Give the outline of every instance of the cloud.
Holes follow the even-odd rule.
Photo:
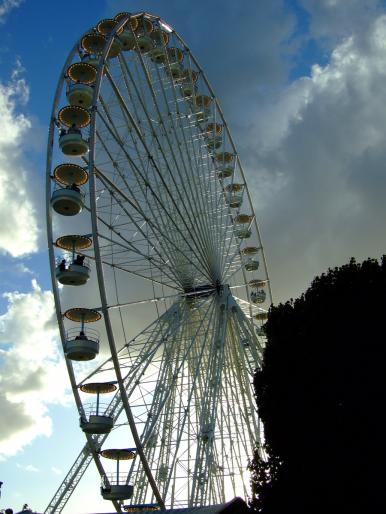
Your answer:
[[[30,293],[9,292],[4,295],[8,302],[8,309],[0,318],[0,409],[2,420],[0,427],[0,458],[15,454],[39,435],[49,436],[51,432],[51,421],[48,410],[49,404],[65,404],[69,398],[66,391],[68,381],[63,358],[58,349],[58,335],[54,314],[53,297],[51,292],[41,290],[34,279]]]
[[[4,23],[5,19],[5,18],[11,10],[20,6],[23,1],[24,0],[3,0],[0,4],[0,23]]]
[[[55,475],[59,475],[63,474],[63,470],[54,466],[53,467],[52,465],[51,470]]]
[[[24,471],[35,473],[39,472],[39,469],[34,466],[35,465],[29,464],[21,464],[17,463],[16,466],[18,468]]]
[[[373,22],[376,17],[385,9],[382,0],[301,0],[301,4],[306,11],[310,14],[310,35],[315,38],[323,39],[325,43],[335,43],[340,39],[355,34],[359,36],[364,29],[366,30]]]
[[[31,129],[31,122],[24,114],[17,113],[18,105],[23,106],[28,100],[29,90],[25,81],[20,75],[22,70],[19,64],[12,75],[11,81],[6,84],[0,82],[0,116],[2,124],[0,134],[0,181],[2,185],[0,192],[0,218],[2,222],[0,228],[0,253],[9,253],[13,258],[37,251],[38,229],[34,206],[29,193],[30,188],[28,184],[27,170],[23,158],[23,147],[28,133]]]
[[[295,30],[296,18],[289,9],[283,9],[283,0],[274,0],[263,2],[234,2],[218,0],[207,2],[197,2],[193,10],[189,0],[143,0],[137,10],[143,10],[160,16],[180,34],[202,67],[219,98],[226,117],[234,130],[238,131],[239,125],[243,124],[247,110],[255,109],[286,82],[290,63],[288,57],[296,51],[296,42],[287,43]],[[122,10],[127,10],[127,2],[123,0],[107,0],[106,16],[110,17]]]
[[[383,108],[386,101],[385,81],[386,77],[386,16],[379,16],[361,36],[353,35],[342,42],[333,50],[329,63],[324,67],[314,64],[310,77],[302,77],[289,86],[282,94],[276,105],[271,105],[257,123],[246,144],[250,180],[259,217],[263,220],[265,239],[276,300],[301,293],[315,275],[332,266],[345,262],[352,256],[363,258],[370,256],[378,257],[386,246],[384,227],[386,211],[383,193],[386,187],[384,133],[386,114]]]
[[[22,262],[14,262],[10,263],[6,262],[5,264],[0,263],[0,273],[5,273],[9,276],[11,274],[18,276],[27,274],[30,275],[34,275],[35,273],[34,271],[29,268]]]

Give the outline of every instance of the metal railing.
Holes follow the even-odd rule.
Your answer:
[[[79,327],[73,327],[75,328],[71,328],[66,331],[66,339],[67,341],[74,340],[90,340],[95,342],[99,342],[100,336],[99,332],[96,330],[88,327],[83,329],[83,331],[80,331]]]

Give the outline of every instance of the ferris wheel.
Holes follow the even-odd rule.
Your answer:
[[[264,336],[262,328],[272,297],[261,239],[239,157],[215,94],[193,54],[175,30],[157,16],[141,12],[117,14],[113,19],[102,20],[80,37],[66,59],[56,90],[49,133],[47,157],[47,226],[53,291],[67,368],[86,443],[45,512],[49,513],[61,511],[92,460],[101,476],[101,496],[113,502],[117,511],[221,504],[237,495],[247,497],[249,482],[246,465],[262,438],[262,428],[257,415],[251,384],[254,371],[261,361]]]

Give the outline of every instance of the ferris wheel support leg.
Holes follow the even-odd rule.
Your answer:
[[[57,514],[61,513],[71,496],[92,460],[93,458],[93,453],[90,449],[89,443],[87,442],[79,454],[72,466],[45,510],[43,514]],[[107,436],[105,435],[94,438],[94,445],[98,447],[102,445]],[[114,506],[118,513],[119,509],[118,504],[114,501]]]
[[[217,326],[212,337],[212,349],[207,380],[207,391],[206,398],[201,399],[204,401],[200,417],[199,429],[200,437],[197,448],[190,500],[191,506],[205,503],[208,499],[208,483],[207,478],[210,466],[213,465],[215,438],[210,436],[207,440],[204,434],[208,428],[214,433],[216,421],[217,404],[221,386],[222,374],[225,351],[228,318],[229,302],[231,295],[228,287],[224,287],[222,294],[218,299],[218,307],[219,313]]]

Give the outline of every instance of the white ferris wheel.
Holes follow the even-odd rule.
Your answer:
[[[202,69],[182,38],[158,16],[143,13],[120,13],[113,19],[103,19],[79,38],[65,62],[54,98],[47,154],[47,224],[51,272],[57,315],[67,368],[86,443],[45,512],[61,512],[91,461],[95,463],[102,480],[101,491],[103,498],[112,500],[117,511],[221,504],[237,495],[246,498],[250,484],[246,464],[263,437],[251,386],[254,369],[260,365],[264,338],[261,327],[272,299],[261,239],[239,157],[216,97]]]

